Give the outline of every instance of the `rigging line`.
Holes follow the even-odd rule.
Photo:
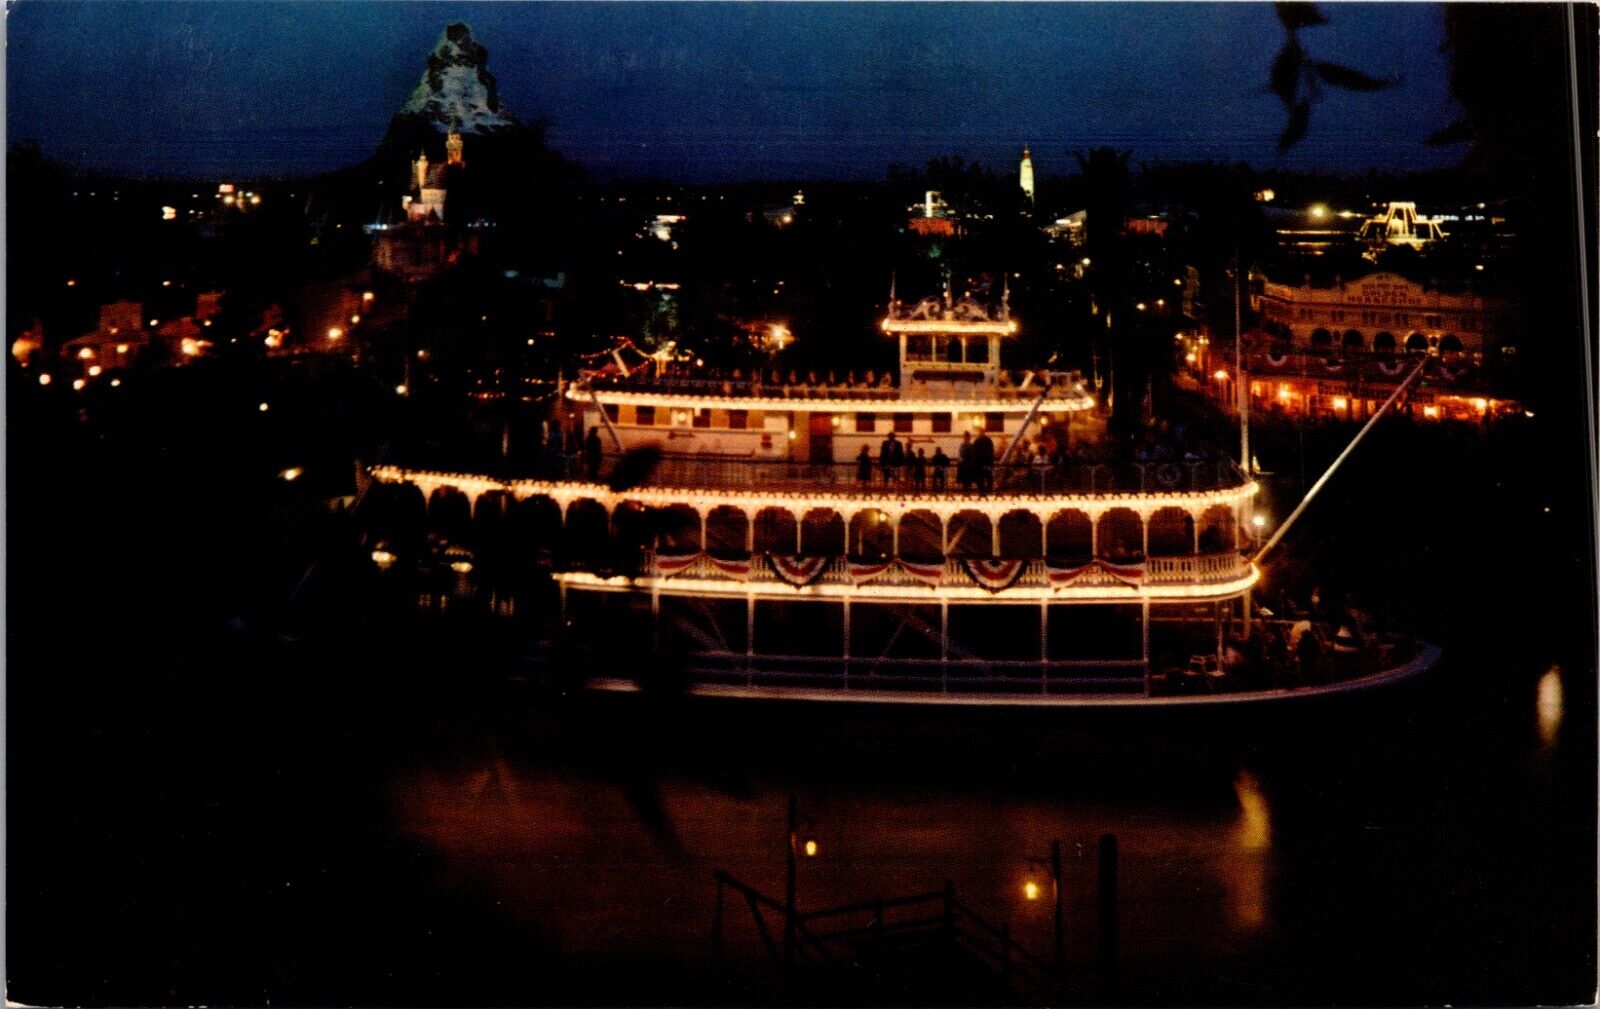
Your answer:
[[[1583,152],[1584,143],[1579,103],[1580,96],[1575,4],[1565,4],[1566,46],[1569,68],[1569,102],[1572,120],[1572,149],[1578,268],[1577,272],[1581,319],[1583,381],[1585,414],[1586,464],[1589,468],[1590,505],[1593,510],[1600,499],[1600,473],[1596,472],[1597,424],[1595,393],[1596,383],[1593,356],[1588,255],[1588,220],[1584,193]],[[1593,561],[1600,569],[1600,530],[1591,528]],[[1592,510],[1590,519],[1597,517]]]
[[[1263,559],[1278,543],[1320,490],[1330,479],[1332,475],[1406,389],[1422,372],[1430,358],[1424,357],[1373,415],[1310,489],[1284,522],[1278,527],[1268,541],[1251,560],[1253,564],[1259,565]]]

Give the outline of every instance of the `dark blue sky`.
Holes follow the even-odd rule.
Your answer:
[[[1450,163],[1460,151],[1426,148],[1421,138],[1455,119],[1440,52],[1442,10],[1427,4],[1324,4],[1330,23],[1302,33],[1308,51],[1403,81],[1376,95],[1326,91],[1306,139],[1284,159],[1273,150],[1283,109],[1262,87],[1283,34],[1268,4],[866,4],[76,3],[21,0],[8,11],[7,110],[10,138],[38,139],[50,155],[108,170],[216,175],[322,170],[359,160],[368,154],[423,70],[426,55],[447,21],[466,20],[486,47],[506,105],[520,117],[544,116],[553,145],[601,177],[653,174],[694,181],[762,176],[880,178],[891,161],[913,164],[946,152],[1000,164],[1031,143],[1041,174],[1067,170],[1070,151],[1107,143],[1131,149],[1138,158],[1221,158],[1336,169],[1431,167]]]

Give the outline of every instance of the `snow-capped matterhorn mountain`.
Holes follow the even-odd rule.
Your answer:
[[[518,123],[499,102],[495,78],[487,70],[488,49],[473,39],[469,26],[463,23],[448,24],[428,57],[426,71],[399,114],[420,117],[440,132],[489,133],[516,127]]]

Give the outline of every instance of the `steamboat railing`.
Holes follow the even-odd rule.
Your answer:
[[[776,398],[800,400],[859,400],[892,401],[904,399],[901,390],[891,377],[852,381],[800,378],[708,378],[635,374],[628,376],[593,376],[585,379],[576,388],[579,393],[615,391],[738,398]],[[1077,372],[1036,372],[1025,386],[1019,378],[1013,382],[1009,372],[1004,372],[1005,380],[998,384],[975,383],[974,388],[939,395],[940,399],[970,399],[976,402],[1013,399],[1030,402],[1048,389],[1052,396],[1064,398],[1082,393],[1082,378]]]
[[[1137,582],[1146,585],[1200,585],[1229,583],[1248,576],[1250,568],[1248,560],[1238,552],[1146,558],[1143,562],[1143,570]],[[648,576],[663,578],[667,585],[675,578],[769,584],[789,584],[774,574],[761,553],[749,557],[749,575],[737,576],[720,567],[716,561],[741,560],[745,558],[714,558],[699,553],[687,566],[671,565],[671,575],[665,573],[656,553],[647,550],[641,570]],[[896,565],[859,583],[914,588],[972,587],[975,583],[959,556],[945,558],[936,584],[916,576]],[[852,576],[848,558],[834,556],[809,584],[834,585],[858,584]],[[1050,567],[1042,558],[1027,559],[1013,587],[1042,588],[1051,586]],[[1128,578],[1097,567],[1091,567],[1071,579],[1072,586],[1109,587],[1130,585]],[[882,558],[867,563],[882,563]]]
[[[859,463],[824,464],[716,456],[663,456],[643,479],[643,486],[671,488],[704,488],[912,495],[984,496],[992,493],[1010,496],[1128,493],[1187,493],[1234,489],[1250,482],[1234,460],[1227,458],[1140,461],[1119,463],[1070,461],[1046,465],[1019,464],[994,467],[989,474],[974,473],[964,483],[954,463],[942,469],[927,464],[920,476],[914,466],[905,463],[886,472],[875,458],[864,480]],[[621,458],[611,455],[603,460],[597,479],[609,480]]]

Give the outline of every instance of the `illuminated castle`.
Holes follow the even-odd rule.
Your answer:
[[[1030,208],[1034,205],[1035,193],[1034,170],[1029,149],[1024,146],[1019,169],[1019,182],[1026,204]]]

